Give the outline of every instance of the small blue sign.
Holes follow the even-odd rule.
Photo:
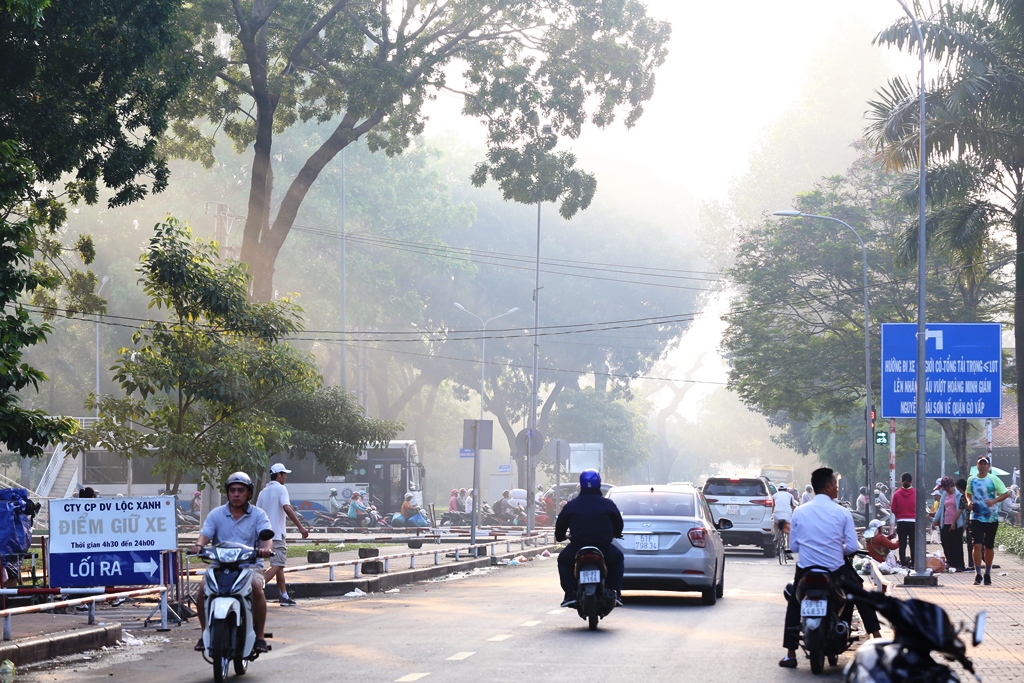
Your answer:
[[[926,377],[925,413],[928,419],[1001,419],[1001,325],[997,323],[933,323],[926,325],[925,373]],[[917,325],[913,323],[886,323],[881,325],[881,418],[914,418],[916,414]]]
[[[459,458],[474,458],[475,454],[474,449],[470,448],[462,448],[459,452]]]
[[[499,473],[506,474],[511,473],[511,465],[499,465],[498,468]]]
[[[65,587],[122,586],[151,585],[160,584],[160,550],[141,550],[137,551],[86,553],[51,553],[49,572],[51,585]]]

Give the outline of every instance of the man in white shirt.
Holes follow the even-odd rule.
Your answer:
[[[773,523],[774,531],[777,537],[780,532],[788,532],[791,518],[792,519],[793,511],[797,506],[797,502],[785,484],[780,484],[776,493],[772,496],[774,501],[773,512]]]
[[[802,505],[808,503],[812,500],[814,496],[813,491],[813,487],[809,484],[805,485],[805,490],[801,497],[800,504]]]
[[[834,501],[838,495],[838,484],[832,469],[820,468],[812,473],[811,482],[815,495],[811,502],[794,511],[791,522],[790,549],[799,554],[793,585],[797,586],[804,573],[811,567],[825,567],[837,578],[847,576],[858,582],[862,581],[846,562],[845,557],[854,553],[860,548],[851,512]],[[800,623],[800,604],[793,597],[787,604],[783,645],[788,655],[779,662],[779,666],[786,668],[797,668],[796,650],[799,645]],[[857,602],[865,630],[875,637],[880,637],[878,620],[874,608]],[[846,611],[841,618],[849,624],[852,617],[852,605],[848,602]]]
[[[308,537],[308,532],[291,506],[289,495],[285,486],[289,471],[280,463],[275,463],[270,470],[271,482],[261,491],[257,500],[257,506],[267,514],[274,532],[273,547],[273,554],[270,561],[270,567],[265,574],[265,580],[269,581],[276,576],[281,606],[292,606],[296,604],[287,591],[284,567],[286,566],[287,550],[285,538],[286,516],[295,524],[304,539]]]
[[[469,489],[466,496],[465,505],[465,513],[472,513],[473,509],[474,501],[474,493],[475,493],[473,489]]]

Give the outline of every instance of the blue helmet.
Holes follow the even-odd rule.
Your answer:
[[[580,485],[581,491],[594,490],[600,490],[601,482],[600,474],[595,469],[586,469],[580,475]]]

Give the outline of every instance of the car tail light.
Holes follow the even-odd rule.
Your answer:
[[[690,529],[687,535],[692,545],[692,546],[701,548],[706,547],[707,534],[705,529],[701,527]]]
[[[755,505],[761,505],[769,508],[774,507],[774,501],[771,497],[763,499],[751,499],[748,503]]]
[[[709,504],[715,503],[719,502],[717,498],[709,497],[705,497],[705,501]]]

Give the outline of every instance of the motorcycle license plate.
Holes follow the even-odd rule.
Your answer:
[[[828,603],[828,600],[803,600],[801,603],[801,617],[822,617],[826,616]]]
[[[726,514],[731,515],[736,515],[740,513],[739,505],[726,505]]]
[[[600,570],[581,570],[579,578],[579,583],[583,584],[600,583]]]
[[[640,551],[656,551],[659,549],[658,542],[658,537],[655,535],[638,535],[634,537],[635,541],[634,549]]]

